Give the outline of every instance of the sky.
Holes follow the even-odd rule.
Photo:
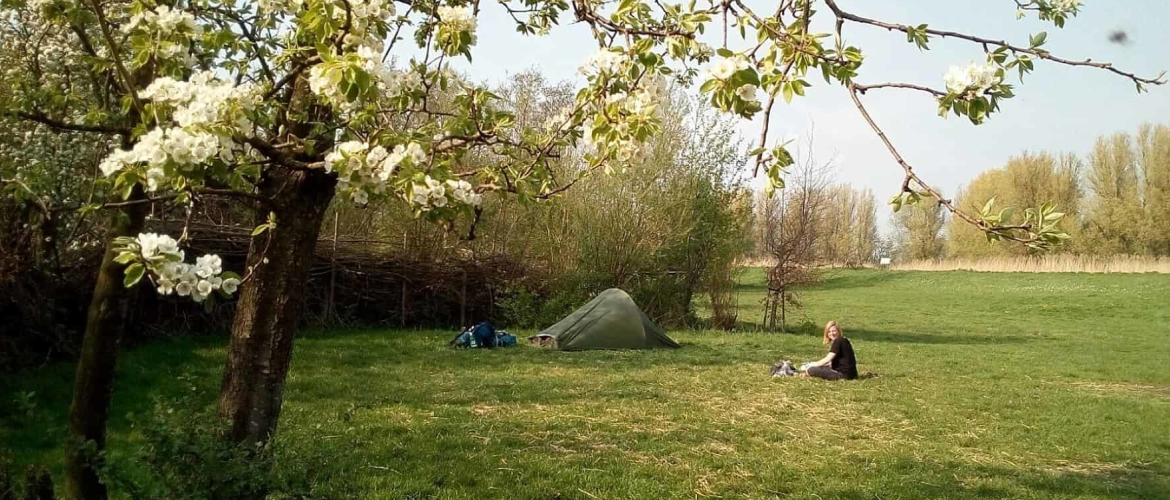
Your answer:
[[[1099,135],[1135,131],[1142,122],[1170,123],[1170,85],[1152,87],[1149,93],[1139,95],[1129,79],[1099,69],[1067,66],[1040,61],[1020,86],[1015,72],[1007,79],[1016,86],[1016,97],[1001,104],[1001,110],[979,127],[962,117],[939,118],[934,98],[924,93],[906,90],[872,90],[863,99],[872,116],[922,178],[949,196],[982,171],[1002,166],[1008,158],[1026,151],[1070,152],[1085,156]],[[1080,14],[1061,29],[1031,17],[1017,21],[1012,0],[838,0],[840,8],[870,18],[960,32],[1027,45],[1029,34],[1048,31],[1046,48],[1056,55],[1075,60],[1107,61],[1124,70],[1149,78],[1170,67],[1170,4],[1169,0],[1085,0]],[[770,137],[806,140],[815,126],[813,154],[820,161],[835,157],[837,181],[875,190],[880,201],[898,193],[902,171],[857,111],[843,86],[825,84],[818,72],[806,79],[815,86],[788,105],[779,99],[771,117]],[[576,69],[597,49],[584,23],[572,23],[571,15],[562,16],[562,24],[546,37],[522,37],[504,10],[493,2],[483,2],[473,64],[460,63],[457,68],[479,82],[500,83],[511,74],[537,68],[551,81],[570,80],[582,84]],[[930,51],[920,52],[903,34],[869,26],[846,23],[845,42],[861,48],[867,57],[856,81],[863,84],[901,80],[943,89],[943,76],[950,65],[985,60],[980,46],[963,41],[932,38]],[[762,112],[754,121],[743,121],[740,128],[748,142],[758,137]],[[832,13],[818,1],[820,25],[814,24],[814,31],[830,32]],[[1124,30],[1130,38],[1126,46],[1110,42],[1108,36],[1115,30]],[[748,0],[756,11],[767,11],[772,2]],[[705,41],[717,46],[713,31]]]

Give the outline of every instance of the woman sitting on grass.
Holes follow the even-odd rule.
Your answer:
[[[853,348],[849,340],[843,336],[836,321],[830,321],[825,325],[823,340],[825,344],[831,344],[828,355],[819,360],[808,364],[805,375],[827,380],[856,379],[858,376],[855,357]]]

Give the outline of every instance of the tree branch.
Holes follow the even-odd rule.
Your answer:
[[[1024,53],[1043,59],[1070,66],[1082,66],[1103,69],[1127,78],[1137,83],[1161,85],[1166,82],[1162,77],[1148,78],[1139,77],[1134,74],[1117,69],[1111,63],[1093,62],[1090,58],[1083,61],[1070,60],[1051,55],[1046,50],[1015,46],[1003,40],[999,41],[951,31],[939,30],[927,28],[926,33],[945,38],[956,38],[976,43],[1006,48],[1014,53]],[[905,25],[885,22],[860,16],[841,10],[837,5],[835,0],[824,0],[839,19],[852,21],[858,23],[884,28],[891,31],[909,32],[915,28]]]
[[[149,197],[138,199],[119,202],[108,202],[103,204],[101,208],[122,208],[144,204],[151,204],[171,200],[185,194],[234,197],[251,199],[266,204],[270,204],[271,200],[256,194],[230,189],[202,188],[194,188],[187,191],[167,194],[155,197]]]
[[[610,31],[629,35],[646,36],[659,38],[663,38],[673,36],[677,36],[689,39],[694,39],[694,33],[677,28],[672,28],[666,31],[659,30],[631,28],[622,26],[599,15],[595,11],[579,2],[574,2],[574,11],[579,20],[583,21],[595,27],[600,25],[606,28]]]
[[[864,95],[867,90],[885,88],[899,88],[916,90],[929,93],[939,97],[945,97],[947,93],[928,87],[907,83],[892,83],[884,83],[868,85],[864,85],[855,83],[853,85],[856,91]]]
[[[28,113],[30,112],[17,111],[12,115],[24,120],[40,123],[60,131],[68,131],[85,132],[128,136],[131,131],[127,128],[108,125],[94,125],[69,123],[51,118],[40,112]]]
[[[98,22],[100,29],[107,44],[116,67],[121,76],[125,88],[131,97],[135,108],[139,114],[145,116],[145,110],[138,96],[134,81],[122,62],[119,54],[120,50],[114,40],[109,28],[109,24],[101,7],[97,0],[89,0]]]
[[[759,141],[758,148],[766,148],[766,144],[770,123],[770,116],[777,96],[770,94],[768,101],[764,109],[764,114]],[[756,163],[753,172],[753,177],[757,177],[760,168],[764,161],[764,153],[762,152],[756,156]]]
[[[855,85],[849,83],[848,92],[856,107],[870,127],[874,131],[903,170],[905,175],[902,188],[903,192],[911,190],[909,185],[912,181],[936,199],[941,206],[945,207],[948,211],[985,232],[994,233],[1006,239],[1026,244],[1034,243],[1039,240],[1035,238],[1020,238],[1004,231],[1012,229],[1024,229],[1020,227],[1011,227],[989,226],[984,222],[957,208],[952,201],[943,197],[941,193],[923,181],[913,170],[912,166],[907,163],[886,135],[873,119],[858,97],[859,91]]]
[[[319,54],[308,58],[295,66],[278,81],[274,84],[272,89],[270,89],[263,95],[262,100],[270,100],[279,90],[296,78],[308,67],[321,61]]]
[[[555,189],[541,193],[536,196],[539,199],[547,199],[552,197],[571,188],[575,184],[586,177],[594,171],[601,167],[603,165],[599,164],[589,168],[582,172],[571,181],[568,183]]]
[[[237,140],[245,142],[269,159],[284,167],[296,170],[311,170],[323,167],[323,162],[308,163],[303,161],[298,160],[287,154],[263,140],[254,136],[252,137],[237,137]]]

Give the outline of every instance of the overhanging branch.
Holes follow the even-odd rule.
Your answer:
[[[16,111],[13,115],[20,119],[33,122],[39,123],[60,131],[70,131],[96,133],[112,135],[119,135],[128,136],[131,132],[129,128],[110,125],[96,125],[71,123],[51,118],[39,112],[31,112]]]
[[[952,201],[942,196],[940,192],[922,180],[905,160],[883,131],[876,123],[859,98],[860,91],[856,85],[850,84],[848,90],[850,96],[857,109],[870,127],[878,136],[904,172],[903,191],[909,191],[911,182],[915,183],[937,200],[940,205],[959,218],[983,231],[996,234],[1006,239],[1026,244],[1036,243],[1039,238],[1022,238],[1011,234],[1007,231],[1015,229],[1027,229],[1031,227],[1017,226],[989,226],[984,222],[957,208]]]
[[[1013,45],[1003,40],[995,40],[957,32],[926,28],[925,33],[944,38],[956,38],[980,44],[1006,48],[1015,53],[1028,54],[1038,58],[1070,66],[1092,67],[1105,70],[1127,78],[1139,84],[1163,85],[1166,81],[1160,76],[1153,78],[1145,78],[1137,76],[1133,73],[1120,70],[1107,62],[1095,62],[1088,58],[1082,61],[1071,60],[1055,56],[1044,50]],[[839,20],[846,20],[854,22],[906,33],[919,30],[910,26],[867,18],[844,11],[838,7],[835,0],[824,0]]]

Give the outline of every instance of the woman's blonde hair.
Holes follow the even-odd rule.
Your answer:
[[[831,340],[829,336],[829,332],[832,327],[836,327],[840,335],[843,336],[843,333],[835,320],[831,320],[825,325],[823,335],[823,344],[830,344]]]

